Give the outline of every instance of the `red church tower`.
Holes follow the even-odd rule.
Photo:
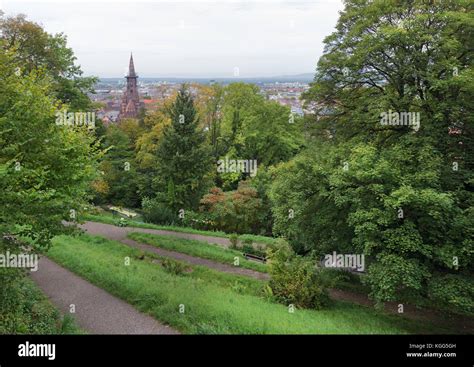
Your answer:
[[[141,106],[139,100],[138,90],[137,85],[137,80],[138,76],[135,72],[133,57],[132,53],[131,55],[129,65],[129,71],[126,77],[127,81],[127,86],[121,102],[120,112],[118,118],[120,120],[124,118],[137,118],[139,110]]]

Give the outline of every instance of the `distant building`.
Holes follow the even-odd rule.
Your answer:
[[[106,124],[114,122],[116,122],[118,119],[119,112],[118,111],[110,110],[112,111],[103,112],[98,114],[98,117],[103,119],[101,120]]]
[[[125,118],[137,118],[141,105],[139,99],[137,84],[138,75],[135,72],[133,57],[131,54],[129,65],[129,71],[127,76],[125,77],[127,81],[127,86],[122,98],[118,120]]]

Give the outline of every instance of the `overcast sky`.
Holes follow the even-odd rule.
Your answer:
[[[62,0],[0,0],[0,7],[8,16],[23,12],[31,20],[39,23],[50,33],[64,32],[67,36],[69,45],[74,51],[86,75],[97,75],[101,77],[120,77],[124,75],[131,50],[133,52],[136,70],[141,77],[177,76],[201,77],[232,77],[237,67],[241,77],[270,76],[288,75],[314,72],[317,60],[322,53],[324,37],[333,32],[338,16],[338,11],[342,10],[342,0],[197,0],[191,1],[169,0],[140,0],[136,1],[116,0]]]

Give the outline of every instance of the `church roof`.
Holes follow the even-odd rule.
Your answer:
[[[128,77],[137,77],[134,66],[133,56],[131,53],[129,64],[129,68]]]

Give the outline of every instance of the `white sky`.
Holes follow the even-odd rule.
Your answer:
[[[234,67],[239,69],[240,77],[275,76],[314,72],[317,60],[322,54],[324,37],[333,32],[340,11],[343,7],[342,0],[183,0],[140,0],[136,1],[118,0],[45,0],[0,0],[0,7],[8,16],[23,12],[31,20],[39,23],[50,33],[64,32],[68,38],[68,45],[72,47],[85,74],[103,77],[120,77],[124,75],[131,50],[133,52],[136,71],[142,77],[174,76],[179,77],[234,77]]]

